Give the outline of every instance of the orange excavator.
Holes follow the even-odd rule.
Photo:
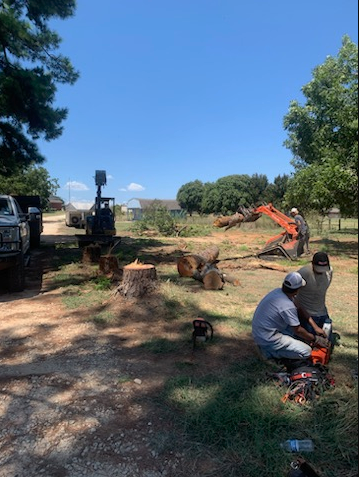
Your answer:
[[[270,217],[275,222],[282,227],[284,231],[268,240],[263,249],[258,255],[258,257],[263,258],[274,255],[283,256],[291,260],[297,260],[298,245],[299,243],[297,226],[291,217],[289,217],[275,208],[271,203],[255,207],[247,208],[240,206],[237,212],[243,215],[243,219],[242,222],[253,222],[259,219],[264,214]]]

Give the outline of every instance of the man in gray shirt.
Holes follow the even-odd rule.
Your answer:
[[[304,252],[306,255],[310,255],[309,244],[310,233],[308,225],[304,219],[302,215],[300,215],[298,209],[294,207],[292,208],[290,213],[293,218],[296,225],[297,225],[298,235],[298,250],[297,254],[299,258]]]
[[[318,252],[313,255],[312,264],[301,268],[298,272],[306,282],[306,286],[300,289],[296,297],[296,304],[308,314],[319,328],[323,328],[325,324],[332,324],[332,320],[330,319],[326,305],[326,293],[332,281],[333,274],[333,270],[330,264],[328,255],[324,252]],[[309,332],[313,332],[315,328],[305,320],[301,323]],[[331,339],[331,335],[327,337]],[[316,330],[318,335],[318,330]]]
[[[300,323],[297,307],[294,302],[294,299],[300,289],[306,285],[306,282],[298,272],[291,272],[285,278],[281,288],[277,288],[266,295],[261,301],[255,311],[252,323],[252,335],[255,341],[262,353],[266,358],[297,360],[303,360],[311,358],[312,346],[316,345],[329,348],[329,344],[328,340],[315,334],[315,332],[309,333]]]

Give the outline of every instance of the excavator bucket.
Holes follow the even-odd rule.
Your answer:
[[[283,236],[267,243],[261,252],[256,255],[260,258],[266,259],[273,258],[273,256],[283,257],[295,261],[298,257],[298,247],[299,243],[298,240],[294,240],[286,242],[283,242]]]

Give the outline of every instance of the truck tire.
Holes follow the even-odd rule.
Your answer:
[[[24,290],[25,286],[25,274],[24,257],[22,253],[18,258],[17,264],[7,270],[7,276],[8,288],[9,292],[20,292]]]

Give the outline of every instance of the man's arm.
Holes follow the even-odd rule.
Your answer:
[[[306,341],[310,344],[310,346],[314,347],[314,345],[318,345],[320,347],[330,348],[330,343],[328,339],[315,335],[312,334],[305,330],[306,329],[299,325],[297,326],[293,326],[292,328],[295,334],[296,335]]]
[[[298,304],[296,300],[294,302],[296,307],[297,307],[298,312],[298,316],[301,322],[304,321],[308,322],[312,327],[314,330],[316,335],[323,336],[324,338],[328,338],[324,330],[318,326],[308,312],[303,307]]]

